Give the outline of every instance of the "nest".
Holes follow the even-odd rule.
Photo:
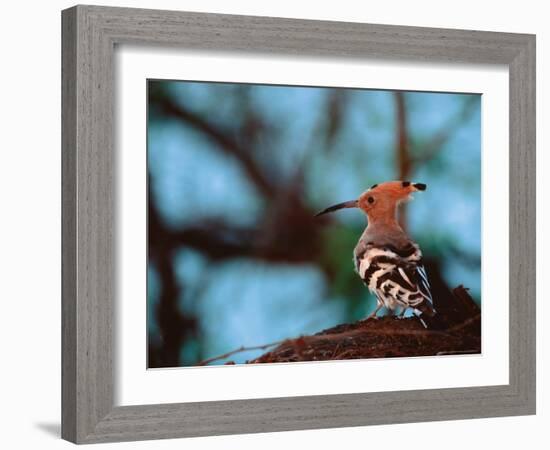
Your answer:
[[[388,316],[376,319],[365,320],[349,324],[343,324],[312,335],[285,340],[272,350],[247,363],[265,363],[336,360],[401,357],[431,356],[481,353],[481,313],[480,309],[463,286],[457,286],[449,296],[437,299],[436,305],[440,327],[436,329],[425,329],[416,317],[400,319]]]

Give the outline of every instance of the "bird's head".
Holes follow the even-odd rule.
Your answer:
[[[426,185],[422,183],[414,183],[407,181],[389,181],[371,186],[369,189],[361,194],[358,199],[337,204],[323,210],[315,215],[318,216],[341,209],[348,208],[360,208],[369,216],[369,220],[384,216],[394,216],[396,208],[400,203],[411,199],[411,194],[417,191],[425,191]]]

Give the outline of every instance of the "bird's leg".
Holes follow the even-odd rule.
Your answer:
[[[408,310],[408,308],[407,306],[403,306],[403,307],[398,316],[396,317],[399,319],[403,319],[407,310]]]
[[[377,312],[382,308],[383,304],[383,303],[379,301],[378,300],[376,309],[365,319],[363,320],[376,319],[377,317]]]

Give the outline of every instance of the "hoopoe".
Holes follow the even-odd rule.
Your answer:
[[[318,216],[345,208],[359,208],[367,215],[368,225],[362,234],[354,250],[354,261],[355,269],[365,284],[377,299],[377,307],[366,319],[375,318],[379,310],[384,306],[395,315],[400,307],[399,317],[403,317],[410,307],[426,329],[435,315],[429,281],[422,260],[422,254],[418,245],[409,238],[397,221],[397,208],[401,203],[410,199],[413,192],[426,190],[426,185],[422,183],[412,183],[408,181],[391,181],[373,185],[356,200],[340,203],[325,209],[315,216]]]

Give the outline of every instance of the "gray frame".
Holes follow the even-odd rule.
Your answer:
[[[62,438],[78,443],[82,443],[262,432],[531,414],[535,414],[535,41],[533,35],[225,15],[87,6],[76,6],[62,12],[62,228]],[[197,49],[356,58],[376,57],[418,61],[447,61],[463,63],[506,64],[510,70],[510,384],[497,386],[229,401],[113,407],[113,376],[114,247],[115,201],[113,115],[113,51],[116,44],[144,44]]]

